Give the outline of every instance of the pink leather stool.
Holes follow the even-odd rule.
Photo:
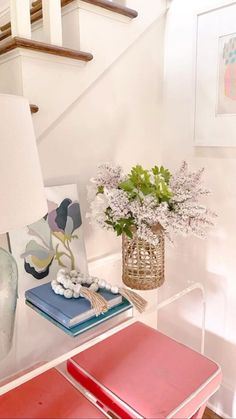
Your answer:
[[[96,407],[81,394],[60,372],[53,368],[42,374],[30,380],[16,388],[0,396],[0,419],[60,419],[101,419],[107,417],[105,413],[101,412],[100,406]]]
[[[69,372],[78,382],[98,399],[104,407],[108,408],[118,416],[125,419],[136,418],[160,419],[169,418],[187,418],[198,419],[202,417],[207,401],[212,394],[216,392],[221,382],[221,369],[216,363],[159,332],[139,322],[137,322],[68,360],[67,367]]]

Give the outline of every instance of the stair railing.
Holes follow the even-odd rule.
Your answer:
[[[42,0],[43,26],[44,42],[55,45],[62,46],[62,29],[61,6],[61,0]],[[31,18],[30,14],[31,2],[30,0],[10,0],[11,25],[12,37],[19,37],[29,39],[31,39]]]
[[[43,20],[43,27],[45,42],[56,45],[62,46],[62,29],[61,6],[61,0],[42,0]]]

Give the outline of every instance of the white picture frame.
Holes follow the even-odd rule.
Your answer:
[[[224,78],[223,48],[229,42],[231,38],[235,38],[235,52],[236,50],[236,0],[217,8],[198,12],[197,15],[195,80],[194,86],[195,100],[194,125],[194,145],[205,147],[236,147],[236,94],[234,99],[227,97],[224,90],[225,89]],[[236,89],[236,72],[235,79],[231,79],[231,86]],[[235,73],[236,71],[236,60],[235,62]]]

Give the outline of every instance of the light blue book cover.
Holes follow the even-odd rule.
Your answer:
[[[67,328],[34,305],[26,300],[26,304],[52,323],[69,335],[74,337],[79,335],[100,324],[132,308],[132,304],[127,301],[128,300],[123,299],[122,303],[110,309],[105,313],[98,316],[98,317],[94,316],[94,317],[75,326],[71,328]]]
[[[54,293],[51,287],[51,283],[47,283],[25,291],[25,299],[30,302],[60,323],[66,327],[70,328],[90,318],[94,317],[95,313],[89,301],[84,298],[73,299],[67,299],[63,296]],[[108,291],[104,290],[99,290],[99,292],[109,303],[110,307],[114,307],[122,302],[122,297],[118,294],[115,295]]]

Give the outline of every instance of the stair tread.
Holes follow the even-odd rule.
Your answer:
[[[10,39],[10,40],[0,47],[0,55],[10,51],[16,48],[21,48],[33,50],[55,55],[71,58],[76,60],[89,61],[93,59],[93,55],[89,53],[67,48],[62,47],[41,42],[18,37],[15,37]]]

